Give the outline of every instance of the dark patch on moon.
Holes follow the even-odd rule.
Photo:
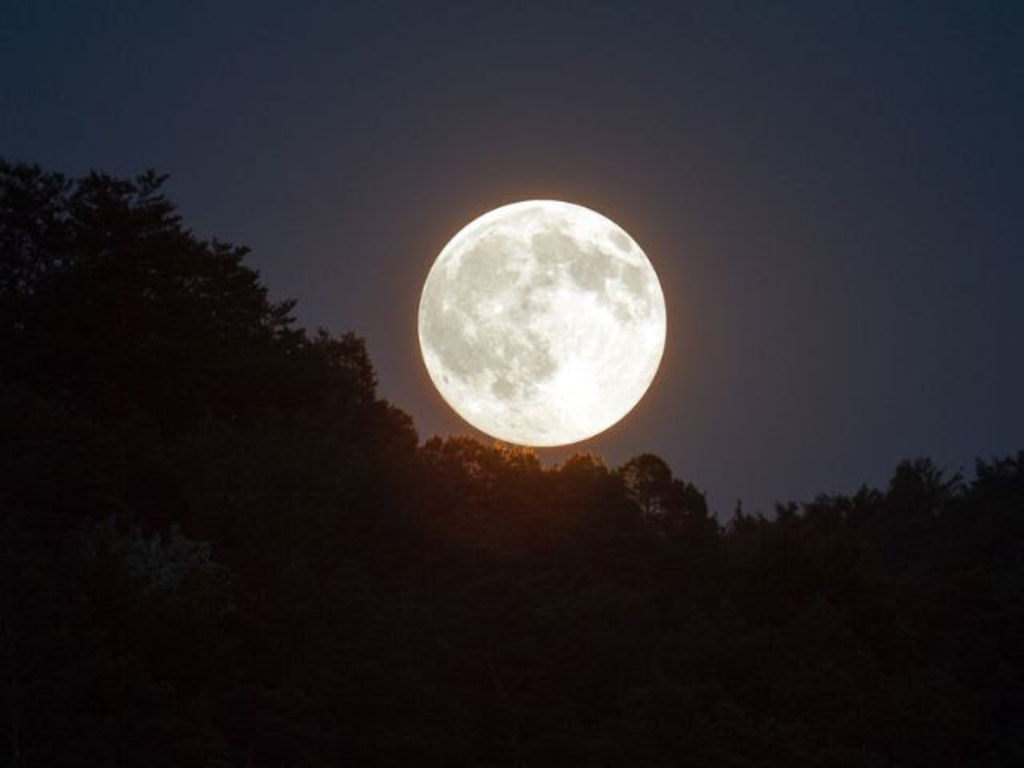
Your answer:
[[[633,249],[629,240],[624,234],[619,231],[613,229],[609,231],[609,239],[616,247],[625,252],[629,252]]]
[[[498,234],[482,237],[470,250],[463,254],[456,278],[459,284],[471,288],[475,294],[491,294],[502,286],[506,285],[517,276],[517,271],[510,266],[508,254],[511,248],[508,238]]]
[[[492,384],[491,389],[492,393],[500,399],[507,400],[515,398],[518,394],[518,388],[504,376],[499,376],[496,381]]]
[[[625,324],[632,324],[635,319],[631,310],[624,302],[616,301],[613,306],[613,311],[616,318]]]
[[[530,245],[539,265],[546,267],[574,262],[578,258],[579,252],[576,241],[561,231],[553,230],[547,230],[533,235],[530,240]]]
[[[607,289],[607,280],[618,275],[624,266],[618,258],[600,248],[587,243],[582,243],[561,231],[545,231],[531,237],[531,246],[536,256],[538,264],[543,272],[550,273],[553,266],[563,266],[575,284],[585,291],[604,294]],[[627,251],[630,244],[626,241]]]
[[[462,287],[466,300],[459,302],[463,310],[445,309],[435,290],[424,297],[423,318],[423,336],[446,370],[457,380],[473,380],[493,371],[513,372],[511,376],[505,373],[492,386],[492,391],[500,398],[513,400],[531,395],[537,383],[550,378],[558,368],[558,363],[551,353],[549,344],[538,334],[529,332],[510,334],[506,329],[509,317],[499,317],[492,320],[479,316],[477,302],[483,292],[475,285]]]
[[[579,287],[587,291],[605,293],[605,284],[609,275],[614,273],[612,266],[613,258],[604,253],[599,251],[582,252],[579,258],[575,259],[569,266],[570,276]]]
[[[652,284],[648,279],[647,272],[640,266],[629,264],[622,264],[619,277],[631,295],[645,298],[645,304],[650,304],[649,300],[652,292]]]

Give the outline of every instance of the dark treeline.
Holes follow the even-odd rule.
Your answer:
[[[74,181],[33,167],[0,163],[0,764],[10,766],[337,766],[349,765],[840,766],[1007,766],[1024,764],[1024,454],[978,464],[973,479],[946,475],[926,459],[899,464],[886,488],[780,506],[770,518],[738,514],[723,528],[709,512],[703,495],[650,453],[612,469],[586,453],[545,469],[531,452],[460,437],[419,442],[408,416],[376,395],[374,368],[359,337],[308,333],[295,326],[291,303],[272,302],[239,247],[197,239],[182,225],[154,173],[129,180],[94,174]]]

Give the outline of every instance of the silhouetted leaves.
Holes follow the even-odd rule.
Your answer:
[[[96,173],[74,181],[30,166],[0,163],[0,672],[0,761],[7,765],[654,765],[1003,766],[1024,761],[1024,454],[979,463],[971,482],[922,460],[899,464],[887,488],[778,505],[772,518],[738,512],[722,529],[700,491],[650,453],[615,468],[586,453],[545,468],[532,451],[461,436],[419,441],[407,415],[377,396],[374,368],[361,338],[297,329],[290,302],[273,302],[237,246],[199,240],[183,227],[155,172],[127,180]]]

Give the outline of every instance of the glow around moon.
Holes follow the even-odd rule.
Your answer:
[[[419,311],[419,339],[426,367],[440,394],[460,416],[481,431],[508,442],[532,446],[562,445],[582,441],[614,425],[636,405],[652,382],[663,354],[666,331],[666,313],[663,293],[653,267],[639,245],[613,221],[587,208],[559,201],[531,200],[500,207],[478,218],[457,233],[438,256],[424,285]]]

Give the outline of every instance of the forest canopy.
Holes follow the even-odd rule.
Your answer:
[[[274,301],[238,245],[200,239],[184,226],[155,171],[128,180],[97,172],[73,179],[29,165],[0,161],[0,690],[0,765],[253,766],[421,765],[1000,766],[1024,763],[1024,453],[978,462],[971,478],[950,474],[923,458],[899,463],[886,487],[781,504],[768,516],[737,513],[724,526],[712,515],[701,491],[650,452],[614,468],[587,452],[545,468],[531,451],[463,436],[419,440],[409,416],[377,395],[375,370],[362,338],[299,328],[290,301]]]

